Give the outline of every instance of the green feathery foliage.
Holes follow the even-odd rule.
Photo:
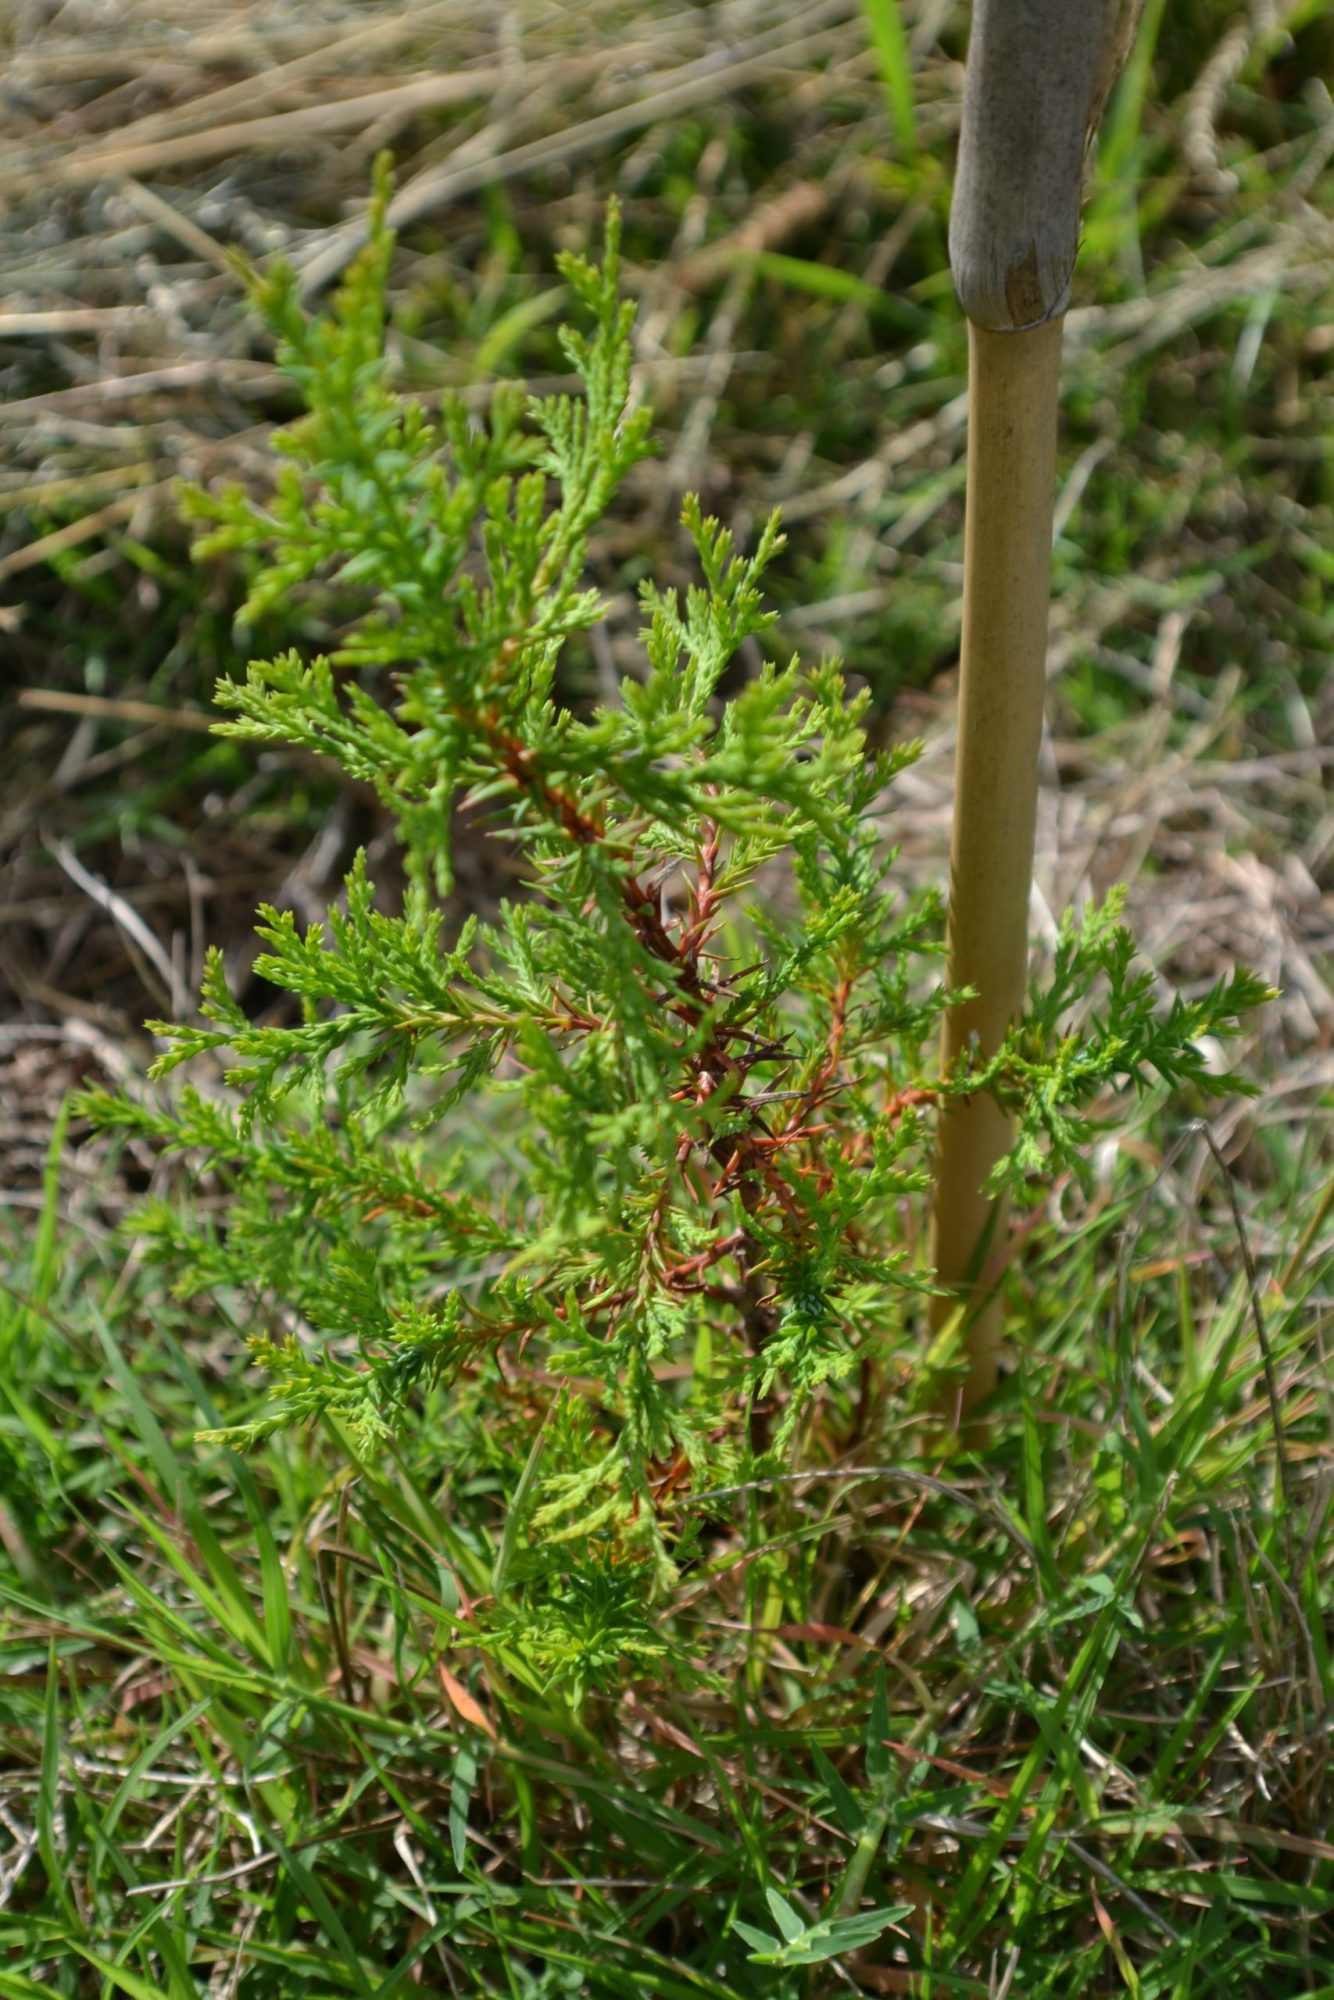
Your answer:
[[[908,1253],[901,1214],[928,1186],[932,1108],[957,1093],[992,1088],[1017,1110],[1012,1181],[1079,1165],[1093,1107],[1126,1081],[1215,1086],[1199,1047],[1265,992],[1247,975],[1163,1012],[1111,904],[1064,928],[1052,978],[1000,1057],[950,1078],[937,1074],[939,897],[898,895],[874,805],[915,748],[873,757],[837,665],[766,664],[725,697],[719,686],[744,643],[769,629],[761,582],[782,538],[771,520],[748,557],[689,499],[683,512],[704,579],[684,596],[645,586],[642,664],[610,705],[576,712],[560,695],[561,649],[604,614],[586,580],[586,548],[624,476],[649,450],[649,413],[632,396],[631,308],[618,300],[616,211],[601,266],[567,255],[561,269],[587,329],[562,336],[583,394],[537,400],[500,388],[484,426],[450,397],[435,417],[393,392],[384,348],[384,291],[391,250],[381,177],[370,243],[325,316],[307,319],[285,269],[254,288],[309,413],[278,438],[284,462],[267,506],[239,490],[193,497],[203,551],[255,551],[254,614],[318,577],[347,591],[348,637],[329,659],[284,655],[221,687],[226,734],[317,751],[376,792],[401,841],[407,885],[399,908],[382,905],[359,855],[337,908],[305,930],[288,911],[262,910],[260,974],[295,1001],[286,1018],[250,1021],[210,958],[198,1022],[160,1024],[159,1078],[193,1063],[200,1081],[142,1100],[86,1098],[93,1118],[182,1153],[224,1198],[186,1210],[150,1204],[135,1220],[189,1294],[209,1294],[243,1317],[272,1386],[252,1421],[205,1438],[242,1445],[292,1424],[327,1421],[357,1460],[383,1452],[411,1409],[448,1395],[438,1451],[447,1475],[492,1479],[506,1528],[492,1602],[475,1631],[532,1680],[581,1695],[662,1651],[653,1600],[700,1547],[708,1510],[679,1499],[788,1462],[819,1403],[865,1434],[894,1383],[912,1387],[924,1272]],[[444,932],[452,837],[461,816],[519,856],[527,888],[496,919]],[[1106,999],[1075,1036],[1062,1025],[1098,989]]]

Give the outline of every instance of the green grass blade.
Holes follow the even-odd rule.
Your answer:
[[[863,7],[880,71],[893,130],[904,162],[911,162],[918,152],[914,93],[909,44],[897,0],[863,0]]]

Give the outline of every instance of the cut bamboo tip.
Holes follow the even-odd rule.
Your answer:
[[[1084,157],[1088,142],[1130,44],[1143,0],[975,0],[965,81],[962,125],[949,232],[950,258],[956,293],[971,324],[993,331],[1021,331],[1065,312],[1078,245]]]

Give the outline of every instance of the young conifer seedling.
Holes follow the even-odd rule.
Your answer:
[[[393,391],[383,343],[389,236],[381,176],[370,240],[326,316],[306,318],[288,270],[257,281],[254,294],[309,412],[277,439],[283,463],[265,505],[239,490],[194,497],[203,550],[257,554],[251,614],[318,579],[347,591],[349,636],[331,659],[284,655],[219,688],[228,734],[318,752],[375,792],[401,846],[406,893],[389,907],[359,855],[328,918],[303,930],[289,911],[261,910],[258,972],[295,1002],[277,1023],[249,1020],[210,956],[198,1022],[159,1024],[161,1093],[83,1101],[94,1120],[179,1152],[225,1201],[148,1204],[134,1219],[185,1295],[244,1305],[251,1353],[270,1378],[252,1418],[210,1440],[239,1446],[296,1423],[330,1425],[350,1459],[373,1468],[395,1432],[425,1409],[446,1478],[486,1472],[497,1490],[493,1590],[469,1630],[522,1672],[579,1700],[663,1651],[662,1605],[683,1558],[698,1558],[681,1499],[836,1453],[940,1389],[920,1380],[922,1270],[909,1258],[903,1211],[928,1196],[933,1120],[944,1101],[989,1090],[1015,1115],[1016,1148],[998,1171],[1016,1190],[1082,1164],[1091,1108],[1125,1083],[1216,1085],[1197,1047],[1264,994],[1247,974],[1163,1010],[1111,903],[1065,924],[1051,977],[1003,1048],[959,1077],[938,1073],[940,898],[899,894],[875,806],[914,748],[873,757],[837,665],[766,664],[725,697],[719,687],[745,641],[770,633],[761,581],[782,540],[771,520],[750,555],[686,500],[701,581],[680,597],[646,585],[642,660],[609,706],[577,710],[563,696],[562,649],[604,614],[585,555],[625,473],[649,451],[649,415],[630,401],[632,309],[618,300],[616,210],[600,267],[572,254],[561,265],[583,325],[562,338],[582,393],[539,400],[499,387],[484,426],[448,397],[437,418]],[[443,910],[460,816],[519,858],[523,887],[494,920],[446,929]]]

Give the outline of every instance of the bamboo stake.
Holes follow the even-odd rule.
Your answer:
[[[975,0],[949,244],[956,289],[969,322],[969,422],[959,726],[948,933],[950,985],[974,987],[978,997],[946,1015],[941,1052],[946,1065],[995,1052],[1022,1008],[1027,972],[1027,920],[1035,833],[1044,689],[1062,321],[1077,249],[1083,154],[1138,18],[1136,0]],[[979,1093],[941,1117],[933,1223],[933,1263],[947,1294],[932,1305],[937,1328],[963,1309],[968,1370],[962,1394],[965,1413],[994,1388],[1002,1328],[999,1283],[1007,1225],[1005,1202],[986,1197],[983,1184],[1012,1141],[1011,1119],[991,1096]]]
[[[1027,973],[1027,921],[1034,846],[1045,679],[1049,560],[1061,331],[1059,318],[1019,336],[970,327],[970,388],[962,655],[949,914],[949,984],[977,988],[977,998],[945,1014],[942,1053],[947,1067],[970,1052],[993,1053],[1022,1007]],[[965,1304],[969,1405],[994,1387],[1001,1307],[989,1270],[1005,1240],[1006,1210],[982,1193],[987,1176],[1011,1144],[1011,1121],[989,1094],[980,1093],[944,1116],[937,1163],[935,1257],[937,1275],[954,1296],[935,1302],[940,1321]]]

